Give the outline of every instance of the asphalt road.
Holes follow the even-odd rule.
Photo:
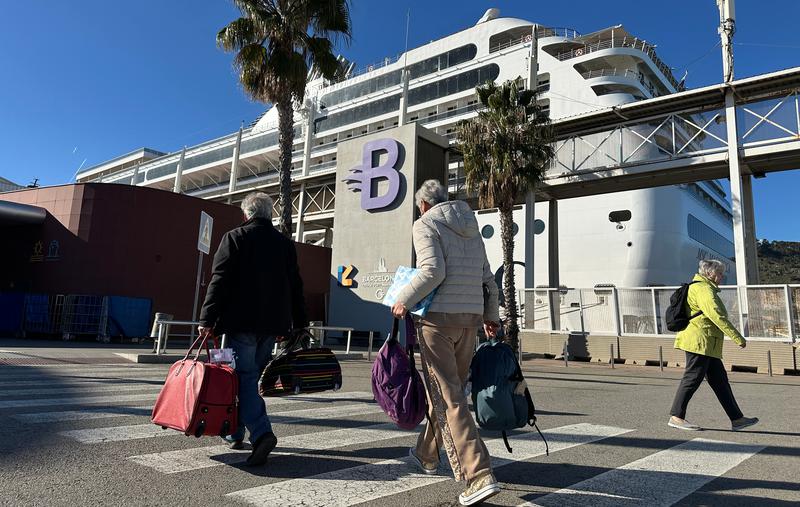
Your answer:
[[[344,361],[345,387],[342,392],[266,401],[280,442],[266,468],[251,470],[241,464],[246,454],[228,450],[218,438],[195,439],[150,425],[148,413],[168,367],[125,364],[2,365],[0,371],[0,505],[82,506],[87,505],[211,505],[216,503],[276,506],[305,505],[365,505],[391,507],[456,505],[461,487],[443,469],[438,477],[416,474],[406,461],[408,447],[415,442],[415,434],[394,428],[373,402],[370,391],[370,364],[365,361]],[[541,428],[550,441],[549,457],[534,430],[519,431],[510,438],[514,453],[508,454],[496,434],[484,432],[503,491],[485,505],[701,505],[800,505],[800,378],[731,373],[733,389],[746,415],[758,415],[763,422],[746,432],[731,432],[725,414],[705,384],[690,405],[688,418],[706,429],[700,432],[684,432],[666,427],[667,414],[681,371],[643,367],[616,367],[571,363],[568,368],[554,361],[526,362],[524,370],[534,394]]]

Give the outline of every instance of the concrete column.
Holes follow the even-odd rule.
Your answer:
[[[532,43],[529,52],[528,84],[530,90],[536,91],[538,87],[538,40],[536,31],[539,25],[533,24],[531,37]]]
[[[407,114],[408,92],[408,72],[405,67],[402,71],[402,91],[399,106],[399,115],[398,126],[404,126],[407,122]]]
[[[524,240],[524,257],[525,267],[524,288],[531,289],[535,287],[534,268],[534,261],[535,257],[534,253],[535,239],[534,228],[535,230],[535,188],[530,190],[526,196],[525,207],[525,212],[524,229],[525,233]]]
[[[181,153],[177,167],[176,172],[174,186],[174,190],[172,190],[176,193],[182,193],[182,175],[185,157],[186,147],[184,146]]]
[[[758,284],[759,280],[757,250],[757,240],[755,223],[753,194],[752,187],[752,175],[742,175],[742,192],[743,214],[745,237],[745,244],[748,279],[750,284]]]
[[[310,168],[310,160],[312,148],[312,144],[315,137],[313,133],[316,105],[315,101],[309,100],[306,103],[306,123],[304,141],[304,150],[302,170],[302,176],[308,176]]]
[[[737,124],[734,92],[732,88],[727,88],[725,97],[729,168],[733,217],[733,224],[737,285],[747,285],[752,283],[748,275],[747,237],[744,218],[748,213],[743,195],[743,184],[739,158]]]
[[[559,245],[558,224],[558,201],[554,199],[548,202],[549,206],[548,215],[548,283],[550,287],[558,288],[560,284]]]
[[[243,131],[243,126],[239,129],[234,147],[231,168],[230,176],[228,193],[231,194],[235,191],[238,177],[238,170],[240,155],[241,142]],[[227,198],[227,203],[232,204],[232,197],[230,194]]]
[[[304,221],[306,202],[306,184],[305,182],[301,184],[299,192],[300,192],[298,203],[298,214],[296,219],[295,242],[303,242],[304,234]]]
[[[130,185],[134,186],[137,184],[139,172],[139,168],[140,164],[136,164],[136,166],[134,166],[134,170]]]

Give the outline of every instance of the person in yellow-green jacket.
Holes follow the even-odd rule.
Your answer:
[[[736,431],[758,423],[758,418],[744,417],[734,397],[722,360],[723,341],[725,336],[730,337],[739,347],[744,348],[747,343],[745,339],[728,319],[727,311],[719,296],[718,285],[724,277],[725,265],[717,260],[702,260],[699,264],[699,273],[695,275],[688,291],[687,302],[691,319],[688,326],[677,334],[674,347],[685,351],[686,355],[685,371],[671,409],[671,415],[668,425],[677,429],[697,431],[700,427],[685,420],[688,403],[705,377],[731,421],[732,429]]]

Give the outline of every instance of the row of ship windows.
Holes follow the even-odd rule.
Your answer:
[[[735,251],[733,243],[716,231],[691,214],[688,214],[687,221],[688,234],[690,238],[702,244],[729,259],[733,259],[735,255]]]
[[[499,65],[491,64],[409,90],[408,95],[408,107],[439,99],[443,97],[472,89],[488,81],[493,81],[499,76]],[[398,94],[359,106],[315,120],[315,133],[362,121],[371,118],[399,110],[400,95]]]
[[[402,79],[402,75],[400,70],[389,72],[368,80],[328,93],[322,97],[322,103],[326,108],[361,97],[384,89],[399,85]],[[477,47],[473,44],[468,44],[408,66],[409,81],[472,60],[477,55]]]

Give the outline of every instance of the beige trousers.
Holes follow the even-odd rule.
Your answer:
[[[430,421],[419,436],[415,452],[424,462],[439,463],[437,444],[445,448],[456,481],[467,481],[491,471],[490,457],[487,449],[479,435],[464,392],[471,360],[475,350],[477,330],[482,323],[481,315],[430,313],[420,321],[419,342],[429,405],[432,409]]]

